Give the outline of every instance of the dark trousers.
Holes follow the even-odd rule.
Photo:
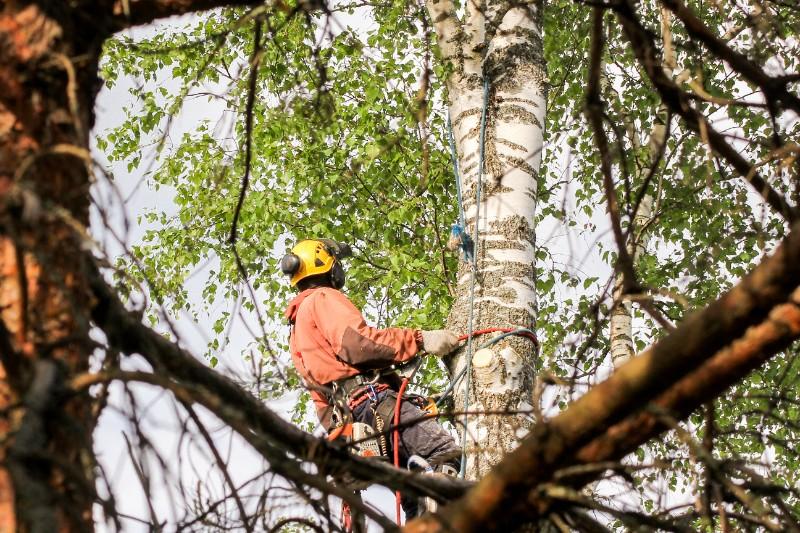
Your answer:
[[[461,451],[451,435],[433,418],[418,420],[427,414],[411,402],[404,398],[401,404],[400,424],[411,423],[400,430],[399,441],[399,468],[406,468],[409,456],[418,455],[435,467],[447,463],[458,469]],[[376,415],[383,419],[383,430],[389,429],[393,424],[397,393],[390,390],[379,392],[375,400],[365,402],[354,409],[353,414],[355,421],[362,422],[376,428]],[[418,503],[416,499],[403,496],[402,503],[407,519],[417,515],[418,511]],[[388,432],[387,441],[390,458],[393,458],[393,432]]]

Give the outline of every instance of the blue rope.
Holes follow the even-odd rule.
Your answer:
[[[462,228],[466,228],[465,214],[464,212],[462,192],[458,160],[454,137],[452,127],[451,118],[448,111],[447,119],[447,123],[449,138],[449,144],[451,155],[451,160],[455,178],[457,197],[459,212],[459,224]]]
[[[448,246],[455,246],[455,242],[461,248],[464,260],[468,262],[472,261],[474,257],[474,242],[470,235],[466,232],[466,222],[463,204],[463,199],[457,153],[450,115],[448,111],[447,121],[451,159],[456,184],[457,200],[459,211],[459,222],[452,225],[450,240],[454,242]]]
[[[472,272],[470,288],[468,326],[467,331],[469,335],[467,342],[467,359],[465,367],[466,379],[464,410],[464,423],[461,460],[459,478],[464,478],[466,469],[467,423],[467,414],[469,410],[469,403],[471,380],[471,369],[473,344],[472,339],[475,296],[475,286],[477,274],[477,252],[472,255]],[[475,216],[475,233],[476,239],[480,239],[479,228],[481,194],[485,152],[484,147],[486,123],[486,114],[488,105],[489,83],[488,77],[484,76],[483,105],[481,115],[479,142],[479,157],[478,174],[476,187]]]

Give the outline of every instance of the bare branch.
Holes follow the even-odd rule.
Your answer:
[[[273,412],[230,380],[207,367],[173,343],[140,323],[138,318],[127,311],[114,293],[96,271],[92,281],[92,287],[98,300],[93,313],[94,320],[106,332],[110,343],[126,353],[138,353],[147,359],[156,372],[180,384],[182,389],[191,395],[186,399],[199,402],[241,434],[276,467],[275,458],[286,460],[285,453],[290,450],[293,456],[312,462],[324,473],[335,475],[345,471],[362,480],[371,480],[419,496],[450,497],[459,495],[463,489],[463,483],[426,476],[419,476],[379,463],[353,457],[344,450],[302,431]],[[176,392],[176,387],[170,387],[171,392]],[[170,386],[165,380],[162,385]]]
[[[617,263],[622,273],[623,293],[637,292],[641,289],[637,284],[633,267],[633,261],[628,251],[625,236],[622,230],[617,196],[613,181],[611,160],[611,156],[603,122],[603,105],[600,95],[600,81],[602,66],[601,58],[605,44],[603,33],[603,17],[605,12],[602,8],[594,7],[593,12],[593,19],[589,74],[586,96],[586,113],[594,132],[595,143],[600,154],[601,168],[603,176],[603,183],[609,215],[618,253],[618,259]]]
[[[194,12],[205,11],[222,7],[253,6],[267,3],[263,0],[116,0],[112,7],[116,25],[114,32],[130,26],[148,24],[159,18],[164,18]],[[286,6],[281,0],[277,0],[274,4],[279,9]]]
[[[256,19],[254,28],[253,49],[249,63],[251,69],[248,81],[248,90],[245,111],[245,157],[244,164],[245,168],[238,200],[234,211],[228,243],[235,245],[237,237],[237,227],[240,214],[249,185],[252,153],[252,134],[253,112],[256,90],[256,85],[261,57],[261,39],[262,23],[261,19]]]
[[[671,10],[684,24],[689,34],[703,43],[717,57],[725,61],[734,69],[752,83],[758,86],[765,94],[767,98],[782,102],[796,113],[800,113],[800,99],[786,89],[787,81],[786,77],[773,78],[768,75],[755,63],[751,61],[744,55],[734,50],[722,39],[713,34],[693,12],[680,0],[660,0],[662,4]]]

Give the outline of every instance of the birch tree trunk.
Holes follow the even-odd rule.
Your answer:
[[[624,284],[621,273],[617,273],[613,292],[614,304],[610,318],[610,350],[613,366],[619,366],[632,357],[636,351],[633,340],[632,313],[632,304],[623,291]],[[635,265],[637,260],[646,249],[649,239],[646,232],[646,228],[654,214],[654,196],[648,193],[643,196],[631,223],[627,246],[628,252]],[[666,138],[667,126],[665,121],[667,112],[662,106],[655,121],[651,132],[646,155],[648,166],[638,167],[635,183],[642,183],[651,166],[656,164]]]
[[[610,349],[612,365],[618,367],[636,354],[633,338],[632,305],[629,299],[623,293],[624,281],[621,273],[617,273],[613,292],[614,306],[611,313],[609,325],[610,331]],[[645,230],[654,215],[654,196],[648,192],[644,196],[633,217],[627,245],[628,252],[635,265],[637,259],[646,249],[649,239]],[[636,183],[642,183],[652,167],[658,163],[666,141],[668,114],[666,106],[662,104],[659,109],[650,133],[645,156],[647,166],[637,165]],[[668,10],[661,8],[661,32],[664,45],[664,70],[670,78],[676,64],[673,50],[670,26],[670,15]],[[635,153],[637,153],[640,143],[634,127],[627,127],[628,135]]]
[[[535,219],[537,179],[541,158],[546,97],[545,68],[542,45],[542,2],[521,5],[502,2],[467,3],[463,21],[457,17],[451,0],[428,1],[428,9],[434,22],[443,59],[454,67],[447,81],[450,113],[460,169],[467,230],[476,242],[477,270],[464,261],[459,267],[456,299],[446,327],[459,332],[468,332],[472,315],[471,331],[492,327],[523,327],[535,330],[536,314],[535,278]],[[536,355],[532,341],[510,336],[491,347],[458,385],[454,396],[456,412],[504,412],[530,408]],[[527,433],[531,421],[528,416],[478,415],[458,418],[466,424],[467,457],[466,478],[478,479]],[[489,84],[486,112],[484,172],[480,168],[480,141],[485,79]],[[469,362],[467,350],[462,350],[448,362],[452,377],[458,375]],[[473,341],[473,351],[492,337],[483,335]],[[483,174],[480,203],[476,203],[479,175]]]

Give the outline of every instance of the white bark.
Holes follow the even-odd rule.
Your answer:
[[[535,330],[536,306],[534,278],[535,252],[534,216],[536,207],[537,176],[541,158],[546,93],[542,47],[541,3],[534,3],[516,7],[504,2],[468,3],[464,21],[454,30],[455,15],[447,13],[446,1],[428,3],[444,55],[451,59],[454,69],[447,81],[449,104],[460,167],[467,229],[476,242],[477,265],[474,302],[470,301],[472,266],[462,262],[459,270],[456,301],[448,319],[448,327],[459,332],[467,332],[471,302],[474,306],[472,330],[490,327],[527,327]],[[469,380],[469,411],[502,412],[530,408],[535,354],[532,342],[511,336],[478,355]],[[467,417],[467,478],[477,479],[516,444],[529,428],[529,416],[480,415]],[[475,203],[479,166],[479,143],[484,76],[489,79],[490,87],[486,117],[485,160],[480,205]],[[466,378],[455,390],[455,408],[458,413],[465,408]],[[451,375],[456,375],[468,363],[465,350],[451,360]],[[475,338],[474,349],[486,342],[491,336]],[[452,37],[452,31],[460,32],[458,40]]]
[[[617,367],[633,357],[635,351],[632,323],[632,306],[630,302],[622,292],[623,283],[622,276],[618,272],[615,282],[613,296],[615,305],[610,317],[610,351],[613,365]],[[631,222],[632,226],[627,246],[628,251],[635,265],[637,260],[646,249],[649,238],[646,231],[646,227],[654,215],[653,210],[654,199],[652,194],[646,193],[643,198]],[[641,183],[652,165],[656,164],[659,152],[663,149],[667,129],[665,121],[666,110],[662,107],[659,112],[651,131],[648,145],[647,158],[649,165],[642,167],[635,178],[635,183]]]
[[[613,292],[614,306],[610,318],[610,350],[612,363],[616,368],[635,355],[632,314],[632,305],[622,292],[623,282],[621,274],[617,274]],[[653,196],[647,192],[633,217],[627,249],[635,265],[637,259],[646,249],[649,239],[645,231],[645,227],[653,216]],[[641,168],[635,178],[635,183],[642,183],[644,177],[656,163],[666,141],[667,125],[667,109],[661,104],[649,138],[646,157],[649,164],[645,168]],[[671,75],[675,62],[670,25],[670,16],[668,10],[661,8],[661,31],[664,44],[664,68]],[[634,150],[638,150],[639,144],[634,128],[627,128]]]
[[[633,334],[632,304],[622,292],[623,284],[622,274],[618,273],[615,280],[613,295],[614,301],[616,305],[612,311],[610,318],[610,351],[613,364],[616,368],[635,355],[635,350]],[[646,234],[641,234],[641,229],[652,215],[653,197],[647,193],[643,198],[633,222],[633,228],[627,245],[628,251],[635,265],[637,259],[646,249],[648,239]],[[635,235],[641,235],[638,239]]]

